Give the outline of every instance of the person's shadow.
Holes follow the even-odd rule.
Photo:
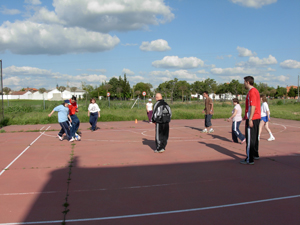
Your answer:
[[[224,137],[214,134],[210,133],[209,135],[211,135],[213,139],[219,139],[223,141],[232,142],[232,141]]]
[[[227,149],[221,146],[214,144],[209,144],[204,142],[200,142],[198,143],[203,144],[210,148],[214,149],[216,151],[233,158],[237,160],[241,160],[242,159],[238,156],[240,156],[244,157],[246,155],[238,153],[237,153],[233,151]]]
[[[150,139],[143,138],[143,142],[142,140],[143,145],[148,145],[152,150],[156,150],[156,145],[155,140],[148,140]]]
[[[192,129],[194,130],[201,131],[203,130],[203,129],[195,127],[188,126],[184,126]]]

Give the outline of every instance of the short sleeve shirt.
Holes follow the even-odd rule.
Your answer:
[[[242,121],[242,110],[240,105],[239,104],[235,104],[237,105],[235,106],[233,111],[232,112],[233,114],[235,109],[237,113],[236,114],[232,119],[232,121]]]
[[[261,117],[265,117],[268,116],[267,113],[268,110],[270,112],[267,102],[263,102],[261,106]]]
[[[245,111],[246,118],[249,119],[249,118],[251,111],[251,107],[254,106],[255,106],[255,110],[254,114],[252,118],[252,120],[261,119],[261,112],[260,99],[260,95],[257,89],[253,87],[249,90],[249,91],[246,98]]]
[[[205,112],[206,115],[210,114],[211,109],[212,107],[213,102],[211,98],[209,97],[208,96],[205,100],[205,110],[204,108]],[[213,110],[211,113],[212,114],[213,114]]]

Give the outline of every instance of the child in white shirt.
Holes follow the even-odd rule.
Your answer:
[[[232,141],[236,143],[238,143],[238,137],[241,141],[241,144],[245,142],[246,139],[245,139],[244,135],[240,132],[239,127],[242,121],[242,110],[240,105],[239,104],[239,100],[236,98],[234,98],[233,101],[234,106],[235,106],[232,112],[232,116],[228,119],[227,118],[228,123],[232,118]]]
[[[95,98],[91,98],[90,101],[90,103],[88,109],[88,115],[90,118],[89,123],[90,121],[91,126],[91,130],[92,132],[96,130],[97,128],[97,121],[99,116],[100,118],[100,109],[97,103],[96,102]]]
[[[261,95],[261,102],[263,102],[261,106],[261,119],[259,127],[259,133],[258,140],[260,140],[260,136],[262,131],[262,127],[265,126],[265,128],[268,132],[270,136],[270,139],[269,137],[268,141],[272,141],[276,139],[275,138],[272,133],[268,125],[270,120],[270,111],[267,103],[267,99],[265,95]]]
[[[153,110],[153,106],[152,99],[149,99],[147,104],[146,105],[147,114],[149,121],[149,123],[152,123],[151,119],[152,117]]]

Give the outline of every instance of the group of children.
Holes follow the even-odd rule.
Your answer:
[[[242,133],[240,132],[239,127],[243,119],[242,118],[242,110],[240,105],[239,104],[239,100],[236,98],[233,99],[234,108],[232,112],[232,116],[227,119],[228,123],[231,119],[232,121],[232,141],[236,143],[238,143],[238,139],[240,139],[241,143],[241,144],[245,142],[247,140],[246,139]],[[260,140],[260,136],[262,131],[263,126],[265,126],[265,128],[268,132],[270,136],[268,140],[268,141],[272,141],[276,139],[275,138],[269,128],[268,124],[271,119],[270,118],[270,111],[268,106],[267,99],[265,95],[261,95],[260,97],[262,102],[261,107],[261,120],[259,126],[259,131],[258,140]]]
[[[75,140],[81,140],[80,136],[76,133],[79,127],[80,122],[78,118],[75,113],[78,112],[78,106],[76,102],[76,98],[74,95],[70,100],[66,100],[60,105],[54,108],[52,112],[48,116],[50,117],[54,112],[58,112],[58,121],[61,127],[61,129],[57,136],[61,140],[63,140],[62,135],[65,133],[69,141],[72,142]],[[246,140],[246,139],[239,129],[240,125],[242,121],[242,111],[238,98],[233,99],[234,108],[231,116],[227,120],[228,122],[232,120],[232,140],[234,143],[238,143],[238,139],[240,139],[242,145]],[[271,120],[270,117],[270,111],[267,103],[267,99],[265,95],[261,95],[261,121],[259,127],[259,134],[258,139],[259,141],[262,130],[262,127],[265,126],[265,128],[268,132],[270,136],[269,141],[276,140],[272,133],[267,123]],[[97,128],[97,121],[100,116],[100,109],[94,98],[92,98],[88,107],[88,115],[90,118],[91,131],[95,131]],[[147,115],[149,119],[149,123],[152,123],[151,119],[152,115],[152,108],[153,106],[151,98],[146,105]],[[210,128],[211,124],[207,125],[205,126]],[[213,112],[211,108],[210,112]],[[210,115],[210,113],[207,114]]]
[[[76,140],[78,141],[82,139],[78,133],[77,133],[80,123],[80,122],[77,116],[76,117],[76,112],[78,112],[78,106],[76,102],[76,98],[77,97],[73,96],[70,100],[66,100],[60,105],[54,108],[52,111],[48,116],[51,117],[54,112],[58,112],[58,121],[61,127],[61,129],[58,134],[57,136],[62,142],[63,138],[63,134],[65,134],[70,143]],[[100,118],[100,109],[94,98],[92,98],[89,105],[88,110],[88,116],[90,117],[91,131],[95,131],[97,128],[97,120],[99,116]]]

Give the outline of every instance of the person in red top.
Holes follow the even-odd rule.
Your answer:
[[[75,113],[78,112],[78,106],[76,102],[76,97],[74,96],[72,96],[71,100],[70,98],[69,113],[72,120],[72,127],[70,129],[70,133],[71,137],[72,137],[76,140],[80,140],[80,138],[78,137],[76,137],[76,133],[79,127],[80,123],[79,119],[78,118]]]
[[[251,76],[247,76],[245,77],[244,78],[244,85],[247,90],[249,90],[246,98],[245,109],[245,113],[244,120],[246,120],[245,128],[246,144],[246,154],[247,156],[245,160],[240,161],[241,164],[248,164],[253,165],[254,163],[254,159],[259,159],[258,146],[259,142],[258,141],[259,125],[261,118],[260,95],[257,89],[253,86],[254,84],[254,78]]]

